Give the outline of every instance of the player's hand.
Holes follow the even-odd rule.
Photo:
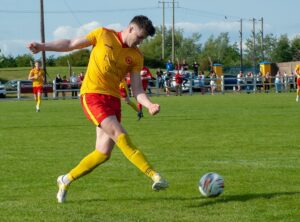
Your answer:
[[[29,43],[27,46],[28,49],[33,53],[34,53],[34,54],[39,52],[42,51],[42,46],[41,44],[36,42],[31,42],[33,43]]]
[[[160,109],[160,105],[158,104],[151,104],[148,109],[149,113],[152,115],[157,115],[155,114],[159,113]]]

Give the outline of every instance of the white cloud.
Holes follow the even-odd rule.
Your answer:
[[[54,30],[53,35],[55,40],[56,39],[70,39],[76,37],[82,36],[87,34],[88,33],[92,30],[100,26],[99,22],[93,21],[92,22],[85,24],[79,27],[64,26],[60,26]]]
[[[217,36],[221,32],[229,32],[229,34],[231,41],[239,41],[239,37],[240,23],[237,21],[215,21],[204,23],[178,22],[175,24],[176,28],[180,28],[184,30],[184,35],[189,35],[196,32],[200,33],[202,36],[201,41],[205,41],[211,35]],[[53,32],[52,38],[46,38],[49,39],[71,39],[75,37],[83,36],[85,35],[94,29],[103,26],[96,21],[93,21],[86,24],[84,24],[78,27],[66,26],[60,26],[56,28]],[[31,40],[0,40],[0,49],[4,55],[11,55],[15,56],[20,54],[28,53],[26,46]],[[252,27],[252,23],[249,21],[243,21],[243,32],[244,40],[251,35]],[[106,25],[105,27],[119,31],[125,28],[125,27],[118,23]],[[265,24],[265,30],[271,29],[270,25]],[[256,28],[256,32],[260,31],[260,27],[257,23]],[[172,24],[166,24],[166,27],[170,28]],[[292,38],[297,35],[291,35],[288,37]],[[65,53],[53,53],[60,55]],[[54,54],[49,52],[48,54]]]
[[[2,40],[1,39],[0,44],[1,54],[2,52],[5,56],[12,55],[12,56],[21,55],[26,53],[30,53],[29,52],[26,47],[29,42],[30,41],[22,40]]]
[[[182,22],[176,23],[176,27],[181,28],[186,32],[195,32],[210,31],[229,32],[239,30],[239,23],[237,22],[232,22],[220,21],[216,21],[218,22],[199,23]]]

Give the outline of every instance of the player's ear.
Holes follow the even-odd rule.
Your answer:
[[[130,23],[129,29],[129,33],[132,33],[134,29],[134,26],[131,24]]]

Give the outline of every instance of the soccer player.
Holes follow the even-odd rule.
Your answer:
[[[57,199],[59,203],[65,202],[67,191],[72,182],[89,173],[101,164],[108,160],[115,144],[116,144],[123,153],[140,171],[153,180],[152,190],[158,191],[168,187],[167,181],[152,167],[143,154],[132,142],[129,135],[120,123],[121,121],[121,113],[119,84],[124,78],[127,72],[130,72],[131,84],[132,91],[138,102],[147,108],[151,115],[157,114],[160,110],[159,104],[152,103],[145,93],[142,87],[140,75],[140,71],[143,66],[143,56],[137,47],[144,39],[155,34],[155,29],[149,19],[143,15],[134,17],[126,28],[120,32],[104,28],[98,28],[92,31],[84,37],[79,37],[71,40],[63,39],[46,43],[41,43],[33,42],[28,45],[29,50],[34,53],[42,51],[59,51],[61,52],[93,46],[86,74],[81,87],[81,103],[85,114],[96,126],[96,145],[95,150],[82,159],[78,165],[67,173],[58,177],[57,181],[59,189],[57,195]]]
[[[28,76],[28,80],[32,80],[33,84],[33,90],[34,98],[36,102],[36,112],[40,112],[41,96],[43,90],[44,74],[43,70],[39,67],[41,67],[41,65],[40,61],[35,61],[35,67],[32,69],[31,70]]]
[[[296,102],[300,101],[299,100],[300,92],[300,64],[298,64],[295,69],[295,70],[297,77],[297,91]]]

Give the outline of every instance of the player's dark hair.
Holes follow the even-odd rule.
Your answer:
[[[137,15],[139,16],[136,16],[132,19],[130,23],[136,24],[139,28],[145,30],[147,34],[147,35],[152,36],[155,34],[155,29],[153,25],[151,20],[148,19],[148,17],[141,15]]]

